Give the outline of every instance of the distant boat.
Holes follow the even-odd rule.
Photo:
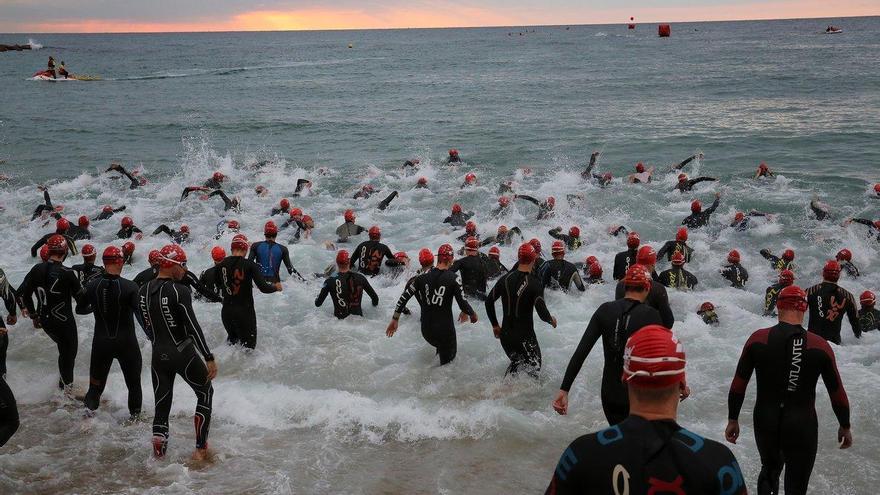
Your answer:
[[[842,28],[838,28],[833,26],[828,26],[824,32],[824,34],[838,34],[843,32]]]

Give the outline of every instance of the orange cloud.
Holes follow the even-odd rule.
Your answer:
[[[831,2],[824,0],[788,0],[762,1],[752,0],[744,3],[719,5],[676,7],[628,8],[597,8],[583,3],[551,10],[545,7],[526,7],[516,3],[504,11],[465,6],[454,3],[434,2],[428,8],[410,7],[390,7],[369,11],[353,8],[326,8],[291,10],[254,10],[220,18],[203,18],[177,22],[146,22],[124,19],[66,19],[35,23],[9,24],[0,21],[0,28],[22,32],[53,32],[84,33],[107,32],[185,32],[362,29],[449,27],[504,26],[600,23],[621,23],[632,15],[636,16],[636,22],[763,19],[857,16],[880,15],[880,4],[874,0],[842,0]]]

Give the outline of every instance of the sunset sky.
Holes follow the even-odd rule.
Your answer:
[[[261,1],[233,0],[0,0],[0,32],[34,33],[39,32],[136,32],[343,29],[498,26],[619,23],[634,15],[637,22],[760,19],[880,15],[880,0],[540,0],[474,0],[468,2],[457,0],[336,0],[329,2],[302,0],[265,0]]]

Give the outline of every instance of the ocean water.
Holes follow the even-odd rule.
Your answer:
[[[598,257],[610,278],[612,260],[624,241],[606,234],[609,225],[624,224],[656,247],[671,238],[693,199],[723,195],[710,227],[691,233],[698,290],[671,293],[676,332],[685,344],[692,398],[681,404],[679,421],[701,435],[720,440],[726,423],[726,395],[741,346],[752,331],[772,324],[761,315],[763,292],[774,276],[758,249],[796,249],[799,285],[816,284],[822,264],[842,247],[849,247],[864,276],[841,283],[853,293],[880,288],[878,245],[861,226],[841,227],[846,216],[880,217],[880,202],[869,191],[880,178],[880,18],[673,24],[671,38],[659,39],[653,24],[629,32],[623,25],[486,29],[133,35],[1,35],[0,43],[38,42],[41,50],[0,53],[0,172],[10,178],[0,185],[0,265],[16,286],[33,263],[27,248],[50,228],[27,220],[41,197],[35,186],[44,183],[70,218],[98,213],[102,204],[127,205],[137,224],[149,232],[160,223],[191,225],[194,240],[186,246],[194,272],[209,267],[211,250],[216,224],[225,217],[220,204],[195,198],[178,203],[180,191],[219,170],[230,177],[224,188],[242,197],[244,210],[232,216],[256,240],[273,204],[292,193],[297,178],[309,177],[315,184],[311,195],[293,201],[318,223],[311,240],[290,247],[294,264],[303,274],[320,271],[334,258],[325,248],[347,207],[356,209],[361,225],[379,224],[391,249],[414,253],[458,237],[441,222],[454,201],[475,212],[480,232],[489,236],[501,222],[549,244],[548,228],[580,225],[586,245],[569,258]],[[483,305],[473,300],[481,322],[459,327],[457,361],[442,369],[419,333],[417,316],[403,319],[398,335],[388,340],[383,332],[405,281],[382,276],[372,279],[382,302],[363,317],[336,321],[329,306],[313,308],[320,281],[286,281],[283,294],[257,295],[259,348],[250,355],[225,345],[218,304],[196,303],[196,311],[219,362],[210,442],[216,458],[208,465],[191,464],[193,395],[178,382],[167,461],[150,460],[149,423],[124,427],[126,387],[114,366],[99,414],[89,420],[55,391],[57,353],[49,338],[25,321],[11,328],[7,378],[19,402],[23,427],[0,452],[0,493],[532,493],[544,491],[561,452],[574,437],[605,426],[598,400],[602,358],[595,348],[573,388],[569,416],[559,417],[549,408],[566,365],[595,307],[612,297],[612,286],[590,288],[585,294],[548,294],[548,305],[561,324],[555,329],[535,323],[545,359],[541,380],[501,380],[507,361],[486,320]],[[844,344],[835,351],[851,404],[855,446],[846,452],[836,449],[836,423],[823,387],[816,390],[821,439],[810,492],[824,494],[870,494],[880,480],[878,408],[880,334],[855,340],[844,322]],[[534,207],[521,203],[501,221],[490,218],[500,180],[515,179],[518,192],[560,198],[557,219],[536,223]],[[752,385],[744,408],[742,440],[733,448],[752,490],[760,467],[751,428]],[[697,152],[705,156],[685,172],[720,178],[681,195],[667,166]],[[717,272],[727,252],[738,248],[752,277],[746,291],[728,288]],[[101,81],[50,83],[29,80],[52,54],[74,73],[102,77]],[[602,151],[598,169],[617,176],[614,186],[604,190],[580,181],[579,173],[592,150]],[[80,318],[76,382],[87,387],[92,317]],[[135,192],[102,171],[112,159],[142,172],[150,184]],[[726,228],[735,212],[755,208],[779,214],[745,233]],[[658,168],[653,184],[633,186],[620,182],[638,160]],[[161,235],[139,241],[130,277],[146,266],[146,253],[168,241]],[[119,217],[91,226],[99,250],[113,242]],[[807,203],[815,195],[832,206],[833,221],[821,223],[809,218]],[[709,329],[694,313],[708,299],[718,306],[722,325]],[[759,161],[766,161],[779,175],[773,180],[750,180]],[[368,200],[349,199],[364,182],[384,191]],[[443,164],[447,148],[459,148],[465,163],[452,169]],[[399,168],[408,157],[422,159],[419,175],[405,176]],[[387,211],[376,211],[376,204],[390,189],[402,192]],[[143,372],[145,413],[153,412],[149,372]],[[463,175],[476,172],[480,186],[461,191]],[[843,35],[820,35],[829,22],[843,26]],[[420,174],[430,179],[430,190],[411,190]],[[565,194],[585,194],[584,205],[567,205]],[[501,254],[508,266],[516,254],[508,247]],[[253,193],[255,185],[269,187],[264,199]],[[151,347],[140,334],[145,363]]]

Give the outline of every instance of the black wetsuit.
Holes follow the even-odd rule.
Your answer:
[[[560,458],[546,495],[579,495],[587,493],[594,495],[647,494],[668,495],[700,494],[705,495],[745,495],[747,490],[741,470],[734,456],[728,448],[717,442],[702,437],[683,428],[672,420],[649,421],[633,414],[617,425],[595,433],[582,436],[571,443]]]
[[[338,242],[347,242],[349,237],[356,236],[368,230],[365,228],[352,222],[345,222],[336,229],[336,233],[338,238]]]
[[[51,214],[55,214],[55,208],[51,200],[48,190],[43,191],[44,200],[44,204],[41,204],[36,207],[32,215],[31,220],[32,221],[41,216],[45,212]]]
[[[237,199],[230,199],[226,193],[220,189],[217,189],[214,191],[207,195],[210,197],[219,196],[223,202],[225,211],[232,210],[238,210],[239,206],[239,203]]]
[[[552,317],[543,298],[543,286],[539,278],[532,274],[516,270],[503,275],[489,293],[485,303],[488,318],[493,327],[498,325],[495,308],[495,300],[502,298],[503,316],[500,339],[503,348],[511,362],[504,375],[525,371],[533,377],[537,377],[542,364],[541,350],[534,329],[533,310],[537,311],[539,318],[548,323],[552,323]]]
[[[752,226],[751,218],[756,217],[766,217],[767,214],[759,212],[752,211],[745,215],[741,220],[732,222],[731,226],[734,230],[738,232],[742,232],[748,229]]]
[[[850,261],[840,260],[839,263],[842,269],[842,271],[852,278],[856,278],[860,277],[860,273],[857,267]]]
[[[4,375],[0,375],[0,447],[3,447],[18,429],[20,424],[16,401],[12,391],[5,380]]]
[[[47,243],[48,239],[55,235],[62,235],[64,238],[68,247],[69,255],[76,255],[78,252],[76,245],[73,239],[67,235],[56,232],[45,235],[41,238],[32,246],[31,250],[31,254],[32,258],[37,257],[39,251],[42,246]]]
[[[851,425],[848,399],[838,372],[833,351],[827,342],[817,335],[808,332],[801,327],[785,323],[780,323],[773,327],[759,330],[752,334],[744,346],[729,393],[728,404],[730,420],[738,420],[752,372],[757,369],[757,395],[753,417],[756,441],[762,465],[758,480],[758,494],[778,493],[779,475],[785,465],[785,494],[790,495],[806,494],[817,450],[818,422],[815,407],[816,384],[821,375],[831,399],[832,407],[840,425],[846,429]]]
[[[629,337],[644,326],[652,324],[663,324],[659,312],[655,309],[636,300],[625,298],[601,304],[594,313],[566,369],[560,389],[568,393],[585,360],[600,337],[602,338],[604,354],[604,363],[601,390],[602,407],[607,420],[612,425],[619,423],[629,414],[629,403],[626,384],[621,381],[623,370],[624,347]]]
[[[455,227],[464,227],[469,219],[475,214],[472,212],[462,212],[458,213],[454,213],[444,219],[442,223],[448,223]]]
[[[771,264],[771,268],[778,271],[786,270],[786,269],[794,271],[793,262],[785,260],[772,254],[768,249],[763,249],[758,252],[766,259],[769,260]]]
[[[481,246],[485,246],[493,244],[497,244],[501,246],[513,245],[516,240],[515,236],[521,240],[523,238],[521,231],[518,227],[512,227],[502,235],[489,236],[481,241]]]
[[[339,319],[343,319],[352,314],[363,316],[361,303],[363,292],[368,294],[374,307],[380,302],[378,296],[365,276],[359,273],[349,271],[344,273],[336,273],[328,277],[325,281],[320,292],[315,301],[315,306],[320,308],[329,293],[334,307],[334,315]]]
[[[137,234],[142,234],[142,230],[135,226],[128,227],[122,227],[117,233],[117,239],[129,239]]]
[[[151,369],[155,401],[155,412],[153,422],[153,436],[162,439],[162,451],[163,455],[169,434],[168,420],[172,402],[173,387],[176,375],[180,375],[193,390],[197,400],[194,419],[197,449],[206,449],[211,417],[213,390],[204,361],[214,361],[192,307],[191,292],[186,286],[165,278],[151,280],[138,291],[139,320],[153,345]]]
[[[385,210],[390,204],[398,195],[398,191],[394,191],[388,195],[385,199],[381,201],[377,207],[380,210]]]
[[[532,203],[536,205],[539,210],[536,219],[541,220],[547,219],[552,217],[555,213],[552,206],[551,206],[546,202],[539,202],[536,198],[526,195],[516,195],[514,199],[523,199]]]
[[[708,224],[711,215],[717,208],[719,206],[720,198],[716,198],[710,207],[698,213],[693,213],[687,217],[682,222],[682,224],[692,229],[700,228]]]
[[[17,307],[18,295],[8,281],[4,272],[0,268],[0,294],[9,316],[17,317]],[[0,313],[0,329],[5,330],[0,333],[0,377],[5,376],[7,371],[6,364],[6,357],[8,346],[8,333],[6,333],[5,320]]]
[[[120,212],[126,210],[126,206],[124,205],[110,211],[103,211],[96,216],[92,221],[102,221],[108,219],[112,217],[114,213]]]
[[[880,329],[880,310],[875,309],[873,306],[869,308],[862,307],[858,313],[860,329],[862,333]]]
[[[636,264],[636,260],[638,249],[628,249],[627,251],[623,251],[616,254],[614,261],[612,276],[614,280],[621,280],[625,275],[630,266]]]
[[[78,225],[71,225],[66,232],[66,236],[74,240],[90,240],[91,236],[90,231],[86,228],[81,227]]]
[[[229,256],[215,266],[223,299],[221,315],[222,321],[227,333],[227,344],[232,345],[242,344],[245,348],[254,349],[256,345],[257,333],[257,325],[253,294],[253,284],[263,293],[272,293],[277,291],[276,287],[264,279],[257,264],[240,256]]]
[[[809,331],[817,334],[829,341],[839,345],[841,341],[841,329],[844,313],[848,319],[855,337],[860,339],[861,333],[855,299],[851,293],[834,283],[823,282],[813,286],[806,290],[809,307],[809,314],[808,327]]]
[[[776,283],[768,286],[765,292],[763,315],[773,317],[777,316],[776,310],[776,306],[779,294],[779,293],[786,285]]]
[[[81,264],[73,265],[71,268],[76,274],[82,285],[84,285],[93,278],[99,276],[104,273],[104,268],[96,265],[93,263],[85,262]]]
[[[153,231],[152,235],[156,235],[160,233],[164,233],[168,235],[171,239],[173,243],[177,244],[181,244],[187,241],[189,236],[189,232],[181,232],[171,228],[164,224],[162,224]]]
[[[690,272],[681,267],[674,267],[659,273],[658,281],[666,287],[681,290],[692,290],[698,283],[698,279]]]
[[[657,310],[660,314],[663,325],[668,328],[672,329],[675,321],[669,302],[666,287],[662,285],[658,280],[653,280],[649,293],[645,301],[645,304]],[[625,288],[622,280],[617,283],[615,290],[615,299],[622,299],[625,295]]]
[[[488,279],[491,280],[496,278],[508,272],[508,269],[497,259],[487,256],[485,262],[487,272],[486,274]]]
[[[393,254],[388,246],[377,240],[369,240],[361,243],[351,254],[351,264],[352,268],[365,275],[374,276],[379,274],[382,264],[383,259],[400,264],[404,263],[395,259]]]
[[[857,223],[868,226],[870,230],[869,231],[869,237],[876,237],[876,241],[880,241],[880,230],[874,224],[874,222],[868,219],[854,218],[853,217],[852,222]]]
[[[582,246],[582,242],[580,238],[571,236],[567,234],[563,234],[560,226],[549,231],[548,234],[552,237],[556,239],[561,240],[566,244],[567,251],[573,251],[578,249]]]
[[[89,388],[84,401],[89,410],[97,410],[113,360],[117,360],[122,371],[128,391],[128,409],[132,417],[140,415],[142,403],[141,375],[142,361],[139,343],[135,333],[134,316],[138,302],[137,295],[139,288],[134,282],[118,276],[103,273],[100,277],[92,280],[85,287],[86,299],[95,316],[95,323],[90,362],[90,377]]]
[[[696,178],[678,182],[675,188],[682,193],[692,191],[693,187],[697,184],[701,182],[708,181],[717,181],[717,178],[707,177],[700,177]]]
[[[486,296],[488,275],[487,263],[484,261],[482,253],[477,255],[467,256],[457,259],[448,270],[454,273],[460,273],[462,289],[466,295],[476,297],[481,300],[485,300]]]
[[[457,280],[456,275],[449,270],[443,270],[436,268],[432,268],[427,272],[412,278],[408,283],[395,308],[395,320],[403,313],[410,298],[415,296],[420,305],[422,313],[420,320],[423,338],[437,350],[441,365],[447,364],[455,358],[457,351],[457,345],[452,307],[453,297],[461,311],[471,316],[475,314],[473,309],[463,297],[462,289]]]
[[[133,280],[139,287],[144,285],[151,280],[155,279],[158,275],[158,268],[152,266],[140,272],[135,276]]]
[[[694,249],[689,246],[683,241],[676,241],[670,240],[665,243],[657,253],[657,258],[661,259],[665,257],[667,261],[671,261],[673,256],[677,252],[681,252],[684,256],[685,263],[690,263],[693,255]]]
[[[293,194],[294,197],[299,197],[304,189],[308,189],[311,185],[311,181],[307,179],[297,179],[297,184],[295,188],[295,192]]]
[[[77,326],[73,315],[72,298],[76,298],[78,312],[87,309],[83,303],[82,287],[75,273],[58,262],[50,261],[35,265],[26,276],[18,292],[32,318],[36,317],[46,334],[56,343],[59,352],[58,365],[61,378],[58,386],[62,388],[73,383],[75,358],[77,354],[78,342]],[[34,295],[37,295],[37,306],[34,305]]]
[[[826,207],[813,199],[810,203],[810,207],[817,221],[822,221],[828,217],[829,213]]]
[[[586,290],[585,286],[576,266],[574,264],[563,259],[551,259],[544,264],[542,276],[542,282],[545,288],[560,290],[567,292],[570,288],[572,282],[578,290],[582,292]]]
[[[698,155],[692,155],[687,158],[679,163],[672,166],[672,170],[680,170],[682,169],[688,164],[697,158]]]
[[[218,298],[222,298],[222,290],[219,270],[217,268],[216,264],[202,272],[199,277],[199,281],[202,286],[209,291],[217,295]],[[197,293],[196,298],[201,297]]]
[[[205,181],[203,185],[203,187],[212,189],[219,190],[222,188],[223,181],[221,180],[217,180],[212,177]]]
[[[275,216],[280,214],[284,214],[285,216],[289,216],[289,213],[290,207],[286,208],[276,207],[271,210],[270,215],[271,216]]]
[[[739,263],[728,263],[722,267],[721,274],[724,278],[731,282],[731,287],[743,289],[749,277],[747,270]]]
[[[133,190],[138,188],[141,185],[139,180],[135,177],[122,166],[120,165],[109,167],[105,172],[115,171],[123,175],[130,180],[130,184],[129,189]]]

